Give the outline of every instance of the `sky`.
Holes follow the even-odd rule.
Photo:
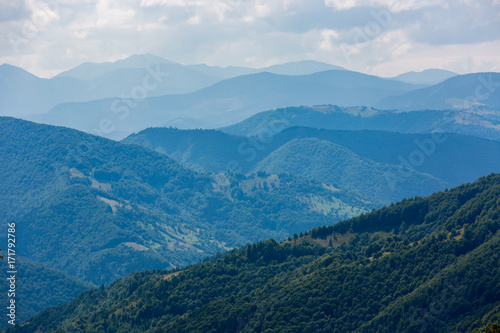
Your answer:
[[[430,68],[441,68],[460,73],[492,71],[500,72],[500,0],[223,0],[0,0],[0,62],[21,67],[40,77],[49,77],[85,62],[115,61],[136,54],[151,54],[184,64],[204,63],[217,66],[244,66],[257,68],[294,61],[315,60],[370,74],[388,77],[411,71],[419,71]]]

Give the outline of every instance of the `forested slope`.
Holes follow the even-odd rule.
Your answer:
[[[16,249],[20,255],[60,270],[72,276],[97,285],[106,284],[133,271],[188,265],[216,252],[271,237],[282,239],[294,232],[353,216],[375,206],[346,191],[338,191],[314,182],[284,174],[272,175],[262,173],[245,176],[237,173],[217,174],[192,171],[181,166],[170,158],[145,148],[123,144],[69,129],[36,124],[11,118],[0,118],[0,154],[2,161],[0,172],[0,219],[17,221],[16,237],[22,240]]]
[[[315,228],[302,237],[295,236],[282,243],[270,240],[252,244],[179,271],[150,271],[131,274],[107,287],[84,292],[67,305],[47,309],[24,325],[7,332],[111,332],[370,332],[471,332],[500,318],[500,174],[492,174],[477,181],[426,197],[409,199],[331,226]]]

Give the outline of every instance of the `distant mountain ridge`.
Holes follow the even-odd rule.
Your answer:
[[[269,136],[270,125],[264,135],[244,137],[227,134],[213,130],[181,130],[169,128],[151,128],[130,136],[121,142],[132,144],[136,144],[156,150],[173,158],[186,167],[213,172],[221,172],[232,169],[247,173],[263,171],[273,174],[285,172],[311,179],[341,188],[345,188],[364,196],[387,203],[407,197],[420,196],[478,178],[479,176],[493,172],[500,172],[500,142],[453,134],[403,134],[375,131],[342,131],[297,127],[288,128]],[[409,161],[414,159],[416,154],[424,154],[424,160],[412,165]]]
[[[348,105],[368,105],[376,103],[381,97],[398,94],[415,89],[419,86],[343,70],[332,70],[312,74],[295,76],[261,73],[241,76],[221,81],[209,87],[187,94],[145,98],[129,107],[126,100],[117,100],[109,99],[84,103],[67,103],[58,105],[48,113],[30,117],[29,120],[55,125],[61,125],[89,132],[99,127],[100,121],[105,118],[113,122],[114,133],[103,133],[104,136],[120,134],[113,139],[120,139],[124,137],[123,133],[130,134],[152,126],[168,126],[182,118],[190,129],[189,123],[194,120],[195,124],[204,124],[202,128],[213,128],[236,123],[263,110],[286,106],[338,103]]]
[[[342,107],[334,105],[320,105],[316,106],[310,106],[283,108],[259,113],[241,122],[219,129],[230,134],[242,136],[255,136],[272,128],[275,134],[289,127],[299,126],[323,129],[342,130],[377,130],[401,133],[429,133],[438,132],[453,133],[490,139],[500,141],[500,113],[495,111],[469,110],[426,110],[410,112],[383,110],[367,107]]]
[[[393,130],[382,124],[385,119],[398,131],[411,131],[403,127],[451,127],[442,120],[450,120],[461,134],[470,134],[493,139],[500,128],[500,92],[500,78],[498,73],[477,73],[453,76],[452,72],[436,69],[406,73],[391,79],[377,77],[350,71],[340,67],[315,61],[301,61],[255,69],[244,67],[221,67],[202,65],[182,65],[151,55],[135,55],[112,63],[85,63],[50,79],[41,79],[13,66],[0,66],[0,115],[10,115],[42,123],[65,126],[117,140],[152,126],[175,126],[181,128],[216,128],[232,125],[265,110],[287,107],[326,105],[356,106],[392,110],[398,113],[409,111],[442,110],[447,112],[440,121],[434,112],[430,121],[415,114],[394,116],[387,114],[365,121],[366,125],[346,129],[370,129]],[[30,91],[30,98],[25,98],[26,91]],[[403,121],[399,126],[396,118]],[[427,85],[444,80],[438,84]]]
[[[46,113],[52,108],[61,103],[72,102],[84,102],[109,98],[119,98],[123,99],[140,98],[170,94],[185,93],[195,91],[219,81],[218,78],[205,75],[176,64],[163,63],[143,68],[121,68],[105,72],[96,78],[89,80],[78,79],[70,76],[60,76],[50,79],[41,79],[17,67],[6,65],[0,66],[0,96],[2,100],[0,107],[0,115],[6,115],[20,117],[32,114]],[[26,98],[26,93],[30,93],[30,98]]]
[[[428,69],[423,71],[419,72],[414,71],[401,74],[392,78],[392,79],[408,83],[421,84],[427,84],[432,85],[437,84],[459,74],[450,71],[439,69]]]
[[[60,77],[71,77],[84,80],[91,80],[111,71],[128,68],[142,68],[160,64],[168,64],[182,66],[194,70],[203,74],[222,79],[226,79],[242,75],[254,74],[263,72],[267,72],[284,75],[305,75],[328,70],[343,70],[344,68],[337,66],[310,60],[299,61],[259,68],[254,68],[238,66],[218,67],[220,66],[211,66],[204,64],[199,64],[185,65],[167,60],[163,58],[149,54],[141,54],[139,55],[133,55],[124,59],[113,62],[97,63],[84,63],[76,67],[56,75],[55,78]]]
[[[92,80],[104,74],[121,69],[140,68],[148,67],[159,64],[176,64],[161,57],[160,57],[149,54],[143,54],[139,55],[133,55],[124,59],[118,60],[114,62],[94,63],[86,62],[71,69],[58,74],[53,78],[70,77],[83,80]]]
[[[72,69],[63,72],[50,79],[41,79],[17,67],[5,64],[0,67],[0,96],[3,102],[0,108],[0,115],[14,116],[18,117],[33,114],[45,113],[58,104],[68,102],[83,102],[111,98],[141,98],[164,95],[189,93],[211,85],[221,80],[241,75],[253,74],[263,72],[274,72],[286,75],[303,75],[331,69],[343,69],[340,67],[312,61],[306,61],[273,66],[260,69],[255,69],[243,67],[229,67],[225,68],[202,65],[184,65],[166,60],[166,59],[148,54],[142,55],[133,55],[127,58],[113,62],[97,63],[84,63]],[[29,99],[24,97],[27,91],[31,94]]]
[[[483,107],[488,108],[493,108],[498,111],[500,108],[500,73],[489,72],[485,73],[475,73],[456,76],[450,78],[436,85],[411,91],[398,96],[394,96],[382,98],[380,103],[376,106],[387,109],[416,110],[424,110],[428,109],[437,110],[460,109],[474,109]]]

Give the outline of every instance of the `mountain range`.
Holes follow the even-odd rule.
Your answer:
[[[155,265],[159,267],[185,265],[217,251],[234,247],[272,235],[279,239],[306,228],[308,224],[316,225],[330,219],[339,220],[374,207],[348,191],[336,189],[289,175],[272,175],[261,172],[254,175],[201,173],[184,168],[169,157],[135,145],[127,145],[68,129],[35,124],[10,118],[1,118],[1,155],[6,166],[1,175],[2,203],[1,219],[19,221],[18,235],[25,240],[19,250],[22,255],[95,284],[108,283],[120,275]],[[259,216],[269,209],[267,219]],[[118,266],[112,269],[104,262]]]
[[[419,89],[396,96],[387,97],[382,99],[378,106],[388,109],[415,110],[424,110],[429,109],[438,110],[461,109],[473,109],[480,107],[492,108],[496,110],[500,107],[500,73],[476,73],[452,77],[452,78],[433,86]]]
[[[225,133],[241,136],[273,135],[289,127],[298,126],[336,130],[373,130],[403,133],[454,133],[500,141],[500,112],[491,110],[425,110],[409,112],[390,111],[367,107],[341,107],[333,105],[320,105],[315,106],[291,107],[261,112],[243,121],[220,129]]]
[[[143,68],[132,68],[126,67],[108,71],[103,71],[102,75],[86,80],[79,78],[80,74],[73,77],[69,75],[60,75],[50,79],[39,78],[27,72],[20,68],[4,64],[0,66],[0,97],[2,101],[0,108],[0,115],[6,115],[18,117],[48,112],[58,104],[69,102],[84,102],[106,98],[122,98],[122,96],[156,96],[191,92],[218,82],[217,78],[206,75],[177,64],[162,63]],[[83,65],[82,72],[88,73],[89,78],[96,70],[89,69]],[[24,98],[28,91],[31,98]]]
[[[23,325],[12,328],[8,332],[195,332],[477,332],[478,328],[500,319],[500,275],[497,268],[500,258],[499,214],[500,174],[493,175],[428,197],[406,200],[331,226],[312,229],[301,237],[295,235],[282,243],[270,240],[246,246],[181,270],[159,270],[134,273],[118,280],[109,286],[83,292],[69,304],[46,309]]]
[[[294,233],[320,225],[332,223],[374,208],[379,205],[349,191],[288,174],[273,175],[262,172],[246,175],[233,172],[223,173],[196,172],[183,167],[167,156],[136,145],[128,145],[70,129],[37,124],[9,117],[0,117],[0,156],[2,168],[0,172],[0,218],[4,221],[16,221],[16,239],[23,239],[16,246],[17,255],[35,262],[63,276],[73,278],[43,303],[25,290],[26,309],[36,309],[65,302],[84,286],[108,284],[118,278],[134,271],[180,267],[197,262],[209,255],[270,237],[283,239]],[[38,274],[24,276],[23,284],[34,285],[42,280]],[[7,228],[5,223],[0,231],[3,236],[0,248],[7,249]]]
[[[451,109],[464,109],[463,102],[476,87],[481,78],[465,80],[464,87],[454,95],[449,93],[458,85],[451,83],[442,88],[434,85],[444,80],[458,80],[461,76],[451,72],[437,69],[405,73],[392,78],[381,78],[347,70],[341,67],[314,61],[303,61],[271,66],[259,69],[244,67],[220,67],[203,65],[184,65],[151,55],[134,55],[125,59],[106,63],[85,63],[48,79],[39,78],[19,68],[8,65],[0,65],[0,97],[3,102],[0,108],[0,115],[8,115],[48,124],[66,126],[118,140],[151,126],[173,126],[181,128],[214,128],[230,125],[262,111],[289,106],[334,104],[344,106],[369,106],[384,109],[407,109],[405,94],[425,88],[432,97],[434,88],[443,91],[445,99],[431,99],[424,105],[422,101],[426,96],[414,97],[424,109],[441,109],[444,105]],[[479,104],[465,104],[468,108],[497,108],[493,90],[491,98],[481,100]],[[21,92],[30,90],[30,98],[25,98]],[[486,79],[493,73],[483,73]]]
[[[263,171],[270,174],[289,173],[345,189],[366,197],[375,202],[379,200],[385,204],[398,200],[418,195],[422,196],[476,179],[482,175],[494,172],[500,172],[500,142],[468,136],[449,134],[402,134],[378,131],[335,131],[322,129],[291,127],[271,136],[261,135],[245,137],[237,136],[213,130],[182,130],[170,128],[151,128],[130,136],[121,142],[147,147],[169,156],[185,166],[193,169],[215,172],[223,172],[229,169],[247,173]]]
[[[447,110],[447,114],[441,120],[452,118],[456,124],[483,127],[489,129],[498,130],[499,117],[496,102],[498,91],[494,91],[480,103],[464,107],[449,101],[464,101],[475,93],[477,84],[482,77],[498,77],[497,73],[479,74],[471,74],[467,76],[455,76],[437,85],[424,88],[420,85],[411,84],[385,79],[345,70],[332,70],[306,75],[281,75],[269,73],[250,74],[220,81],[210,86],[191,93],[134,99],[126,98],[107,99],[81,103],[76,102],[59,104],[47,113],[28,117],[27,119],[49,124],[66,126],[116,139],[152,126],[174,126],[180,128],[215,128],[234,124],[254,115],[261,111],[292,106],[330,105],[375,107],[382,109],[393,110],[385,114],[400,114],[408,109],[406,103],[413,98],[419,101],[412,110]],[[419,115],[411,114],[399,117],[414,117]],[[458,90],[454,89],[458,84],[462,88]],[[103,126],[103,122],[111,125]]]
[[[146,94],[142,98],[146,97],[185,93],[192,92],[211,85],[221,80],[241,75],[269,72],[286,75],[303,75],[322,71],[342,68],[337,66],[311,61],[306,61],[273,66],[260,69],[255,69],[243,67],[229,67],[225,68],[203,65],[183,65],[155,56],[146,54],[131,56],[125,59],[114,62],[96,63],[84,63],[72,69],[63,72],[50,79],[39,78],[20,68],[6,64],[0,66],[0,97],[2,101],[0,108],[0,115],[18,117],[33,114],[45,113],[60,103],[71,102],[83,102],[108,98],[126,98],[121,96],[143,94],[142,88],[146,88]],[[24,98],[22,93],[27,91],[31,94],[29,99]]]
[[[342,67],[309,60],[288,63],[261,68],[253,68],[238,66],[219,67],[202,64],[188,65],[184,65],[170,61],[160,57],[148,54],[134,55],[127,58],[113,62],[97,63],[91,63],[87,62],[69,70],[56,75],[55,78],[64,77],[71,77],[84,80],[92,80],[104,74],[122,69],[131,68],[144,68],[159,64],[166,64],[179,65],[203,74],[220,79],[226,79],[238,76],[266,72],[285,75],[305,75],[328,70],[344,70]],[[416,74],[417,76],[424,75],[424,73],[420,74]]]
[[[28,118],[35,121],[55,125],[62,125],[88,132],[101,129],[102,134],[115,138],[153,126],[161,126],[192,127],[193,120],[205,128],[210,128],[233,124],[255,114],[260,111],[286,106],[338,103],[342,105],[370,105],[378,102],[381,98],[410,91],[420,86],[418,86],[344,70],[332,70],[312,74],[295,76],[261,73],[241,76],[221,81],[211,86],[191,93],[148,98],[138,101],[122,99],[108,99],[82,103],[63,103],[53,108],[50,112]],[[101,128],[102,119],[112,123],[112,128]]]
[[[184,65],[151,55],[136,55],[113,63],[86,63],[45,80],[15,66],[0,65],[0,220],[15,223],[15,229],[0,223],[0,255],[6,256],[8,233],[15,232],[17,324],[7,332],[433,332],[474,332],[500,318],[500,230],[500,73],[459,74],[437,69],[405,73],[392,78],[382,78],[315,61],[295,62],[261,68]],[[7,279],[1,279],[0,288],[7,290],[12,287]],[[5,320],[0,322],[0,330],[10,327]],[[8,306],[9,299],[1,298],[0,306]],[[0,260],[6,272],[6,260]]]

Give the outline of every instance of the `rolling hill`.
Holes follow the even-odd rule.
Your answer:
[[[352,191],[361,195],[386,203],[417,195],[423,196],[458,184],[476,179],[482,175],[500,171],[500,142],[453,134],[403,134],[375,131],[337,131],[308,128],[292,127],[276,133],[272,136],[265,135],[246,137],[242,137],[211,130],[181,130],[169,128],[152,128],[130,136],[122,141],[148,147],[171,157],[186,167],[213,172],[222,172],[229,169],[233,169],[246,173],[262,171],[273,174],[286,172]]]
[[[20,255],[95,285],[106,284],[132,271],[188,265],[214,253],[270,237],[281,239],[294,232],[315,226],[340,220],[373,208],[374,204],[345,190],[332,189],[319,183],[285,174],[275,175],[260,173],[246,176],[238,173],[216,174],[192,171],[181,166],[170,158],[148,149],[116,142],[69,129],[36,124],[3,116],[0,120],[0,155],[3,167],[0,171],[0,219],[16,221],[18,225],[16,237],[23,240],[16,249]]]
[[[11,328],[7,332],[150,332],[421,332],[471,332],[500,318],[500,275],[497,270],[500,259],[500,175],[493,174],[470,183],[426,197],[406,200],[331,226],[312,229],[301,237],[295,235],[282,243],[271,240],[252,244],[179,271],[165,270],[134,273],[118,280],[109,286],[84,292],[68,304],[47,309],[21,326]]]

